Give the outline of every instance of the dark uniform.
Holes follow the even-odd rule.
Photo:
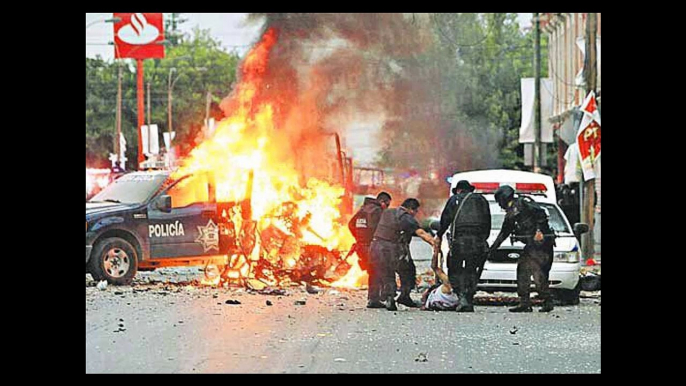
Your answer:
[[[351,218],[348,225],[351,232],[356,240],[355,253],[356,251],[360,268],[368,272],[369,276],[369,281],[368,300],[379,300],[377,295],[375,298],[372,294],[378,294],[380,290],[380,283],[377,271],[370,268],[370,251],[372,239],[377,226],[380,220],[383,209],[380,203],[375,199],[370,197],[366,197],[362,206],[358,212]]]
[[[517,292],[520,298],[520,305],[509,310],[513,312],[531,312],[530,290],[531,276],[533,276],[537,292],[543,300],[543,305],[540,311],[547,312],[553,309],[548,280],[553,260],[553,248],[555,244],[555,235],[549,225],[547,212],[529,197],[521,197],[514,198],[514,190],[508,186],[503,186],[496,191],[496,199],[507,212],[500,232],[490,250],[495,251],[510,234],[514,234],[516,240],[523,242],[525,246],[517,263]]]
[[[410,244],[407,240],[420,228],[419,223],[404,207],[400,207],[385,210],[382,214],[371,245],[371,263],[372,269],[378,272],[381,283],[379,298],[388,301],[387,309],[395,309],[395,294],[397,290],[395,275],[396,270],[400,267],[406,280],[402,286],[409,294],[407,288],[411,289],[414,283],[410,284],[407,280],[412,274],[412,270],[414,266],[408,252],[407,257],[408,263],[400,266],[400,259],[403,255],[404,248],[403,244]]]
[[[491,221],[489,205],[487,201],[481,194],[463,191],[450,197],[442,213],[438,234],[439,240],[447,230],[451,229],[449,242],[450,250],[447,258],[448,276],[455,293],[459,296],[460,302],[457,311],[473,311],[473,297],[475,293],[479,275],[478,270],[486,257],[488,250],[487,240],[491,230]],[[455,218],[458,207],[463,202],[459,215]]]
[[[416,267],[412,258],[410,250],[410,244],[414,233],[419,226],[419,224],[413,216],[409,215],[409,217],[416,223],[416,227],[409,232],[409,227],[405,230],[401,231],[399,250],[400,253],[396,267],[396,271],[399,275],[401,286],[400,291],[400,295],[397,300],[400,303],[410,307],[418,307],[418,305],[414,303],[410,296],[411,291],[416,285]]]

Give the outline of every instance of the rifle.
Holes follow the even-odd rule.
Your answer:
[[[478,285],[485,263],[490,255],[490,250],[487,244],[484,250],[480,256],[480,260],[478,262],[477,267],[478,269],[477,274],[476,281],[475,285]]]
[[[355,252],[356,252],[357,248],[358,248],[358,244],[356,243],[354,243],[351,248],[349,252],[347,254],[342,260],[343,261],[347,261],[348,258]]]

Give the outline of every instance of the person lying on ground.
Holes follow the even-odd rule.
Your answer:
[[[456,310],[459,303],[458,295],[454,293],[448,277],[444,272],[441,267],[438,256],[442,253],[437,250],[434,250],[431,266],[436,276],[437,280],[436,284],[435,284],[425,291],[422,297],[422,304],[421,309],[431,311]]]

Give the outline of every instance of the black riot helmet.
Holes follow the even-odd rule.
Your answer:
[[[514,199],[515,192],[513,188],[508,185],[503,185],[498,188],[495,192],[494,196],[500,207],[507,210],[507,205],[510,200]]]

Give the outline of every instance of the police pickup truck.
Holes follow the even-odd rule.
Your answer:
[[[250,223],[250,194],[245,194],[248,198],[242,202],[216,203],[213,180],[209,174],[189,175],[176,179],[172,178],[169,171],[131,172],[119,178],[86,202],[86,272],[91,274],[95,280],[106,280],[112,284],[129,284],[138,270],[152,270],[157,267],[211,264],[226,264],[227,255],[241,252],[236,237],[238,233],[226,213],[234,209],[233,213],[240,213],[244,226]],[[248,185],[253,185],[251,174]]]

